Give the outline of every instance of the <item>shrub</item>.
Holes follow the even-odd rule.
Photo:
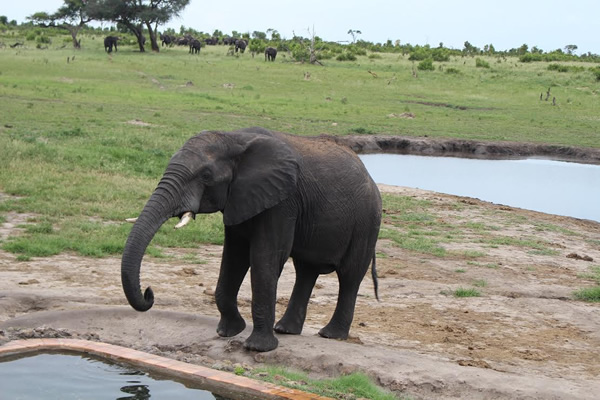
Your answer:
[[[595,76],[597,81],[600,81],[600,67],[596,67],[591,69],[592,72]]]
[[[437,48],[433,50],[432,55],[434,61],[439,62],[448,62],[450,59],[450,53],[448,49],[442,48]]]
[[[451,68],[447,68],[445,72],[448,74],[460,74],[460,70],[456,69],[457,68],[449,67]]]
[[[430,57],[430,53],[424,48],[418,48],[411,52],[408,60],[413,61],[420,61],[425,60]]]
[[[37,36],[37,38],[35,39],[37,43],[42,44],[51,44],[52,41],[51,40],[48,36],[40,35],[42,36]]]
[[[486,61],[480,58],[476,58],[476,67],[479,68],[490,68],[490,64]]]
[[[435,69],[433,65],[433,60],[431,57],[420,62],[417,67],[420,70],[429,70],[433,71]]]
[[[338,55],[336,58],[337,61],[356,61],[357,57],[352,53],[346,52]]]

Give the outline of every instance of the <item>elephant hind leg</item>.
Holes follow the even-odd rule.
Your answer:
[[[337,271],[339,286],[339,293],[336,308],[332,317],[329,323],[319,331],[319,335],[326,338],[347,339],[353,318],[359,287],[369,267],[372,256],[363,246],[362,252],[357,245],[345,260]]]
[[[296,271],[296,279],[291,297],[284,315],[274,328],[276,332],[286,334],[300,334],[306,317],[307,307],[312,291],[319,274],[318,269],[309,264],[294,260],[294,264]]]

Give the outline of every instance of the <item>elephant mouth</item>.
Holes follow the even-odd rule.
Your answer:
[[[195,213],[191,212],[192,211],[187,211],[180,215],[180,222],[175,225],[173,229],[179,229],[187,225],[193,219],[195,219]],[[137,221],[138,217],[133,217],[135,218],[127,218],[125,222],[134,223]]]

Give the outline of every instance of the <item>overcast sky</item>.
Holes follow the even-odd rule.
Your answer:
[[[446,47],[462,49],[465,40],[478,47],[492,43],[497,50],[506,50],[526,44],[530,47],[536,46],[547,52],[570,45],[578,45],[577,54],[591,52],[600,55],[600,0],[545,0],[541,1],[509,0],[494,2],[479,0],[415,0],[409,1],[393,0],[227,0],[222,2],[211,0],[193,0],[180,17],[172,20],[164,27],[171,27],[178,31],[181,25],[211,34],[217,28],[226,34],[232,31],[245,32],[276,30],[285,38],[292,38],[294,31],[297,35],[309,37],[308,29],[314,29],[317,36],[329,41],[347,41],[352,39],[347,30],[358,30],[362,32],[357,38],[373,42],[384,42],[389,39],[413,44],[437,46],[441,41]],[[19,23],[24,22],[26,17],[38,11],[52,12],[58,9],[64,0],[2,0],[0,15],[6,15],[9,20],[16,19]]]

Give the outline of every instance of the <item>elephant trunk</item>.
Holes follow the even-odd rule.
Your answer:
[[[169,218],[178,215],[181,204],[178,189],[179,185],[174,181],[179,180],[165,176],[146,204],[142,212],[135,223],[128,237],[122,257],[121,268],[121,274],[123,290],[130,305],[137,311],[146,311],[152,307],[154,300],[153,290],[149,286],[142,295],[140,284],[140,272],[142,259],[149,244],[158,230]]]

